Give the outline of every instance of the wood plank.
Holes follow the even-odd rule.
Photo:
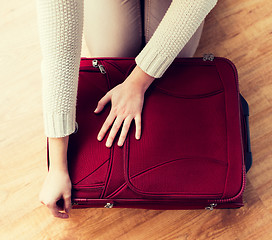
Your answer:
[[[244,195],[245,207],[236,210],[230,209],[209,211],[201,210],[186,210],[172,211],[133,209],[72,209],[70,218],[65,220],[54,218],[46,207],[39,202],[38,196],[47,172],[46,163],[46,139],[43,132],[40,65],[41,55],[38,35],[35,0],[10,0],[1,6],[0,14],[1,18],[0,27],[1,36],[0,55],[0,69],[1,73],[0,84],[0,113],[1,117],[0,126],[0,199],[1,203],[0,214],[0,239],[102,239],[134,240],[151,239],[162,240],[205,239],[268,240],[272,239],[272,186],[271,182],[272,162],[272,104],[272,31],[271,27],[272,19],[271,9],[272,2],[267,0],[242,0],[234,1],[228,0],[220,1],[207,17],[200,43],[195,56],[201,56],[205,53],[211,52],[218,56],[225,57],[233,61],[237,68],[239,75],[240,90],[249,103],[250,111],[250,125],[253,160],[253,165],[247,176],[247,183]],[[82,56],[90,56],[83,38]]]

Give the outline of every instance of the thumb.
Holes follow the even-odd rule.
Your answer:
[[[98,113],[102,111],[104,107],[111,99],[111,95],[110,91],[108,92],[100,99],[96,108],[94,111],[96,113]]]
[[[72,206],[71,201],[71,197],[68,196],[67,198],[67,196],[62,198],[64,198],[64,208],[66,213],[70,213],[69,212],[71,208],[71,204]]]

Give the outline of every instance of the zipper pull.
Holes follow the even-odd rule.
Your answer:
[[[215,203],[211,203],[210,206],[205,207],[206,210],[208,210],[212,211],[214,208],[215,207],[218,205]]]
[[[112,203],[108,203],[103,207],[107,208],[111,208],[115,205]]]
[[[100,72],[103,74],[107,73],[106,72],[104,66],[101,64],[99,64],[97,59],[95,59],[92,61],[93,67],[98,68],[99,68]]]
[[[75,122],[75,132],[74,130],[73,134],[77,133],[78,129],[78,124],[79,123]]]
[[[214,55],[211,53],[207,54],[204,54],[203,57],[203,61],[210,60],[208,61],[213,61],[214,59]]]

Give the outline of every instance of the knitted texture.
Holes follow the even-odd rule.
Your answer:
[[[36,0],[39,33],[40,35],[40,44],[43,58],[41,62],[41,71],[43,83],[42,86],[43,113],[45,133],[46,137],[63,137],[75,132],[76,100],[77,96],[78,78],[82,43],[83,27],[83,0]]]
[[[160,78],[180,52],[196,31],[206,16],[216,4],[218,0],[173,0],[162,20],[154,33],[146,45],[135,59],[137,65],[146,73],[156,78]]]
[[[63,137],[75,132],[76,103],[81,52],[83,28],[83,17],[84,0],[36,0],[37,14],[37,20],[40,38],[40,44],[43,57],[41,63],[43,110],[45,134],[48,137]],[[206,16],[216,4],[217,0],[173,0],[162,20],[153,35],[145,46],[135,59],[138,66],[148,74],[156,78],[161,77],[175,58],[192,36]]]

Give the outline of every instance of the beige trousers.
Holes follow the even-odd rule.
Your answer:
[[[141,50],[151,37],[159,24],[171,3],[173,0],[84,0],[84,35],[88,49],[90,53],[91,57],[136,57]],[[204,25],[204,20],[197,30],[178,55],[177,57],[193,57],[196,50],[197,49]]]

